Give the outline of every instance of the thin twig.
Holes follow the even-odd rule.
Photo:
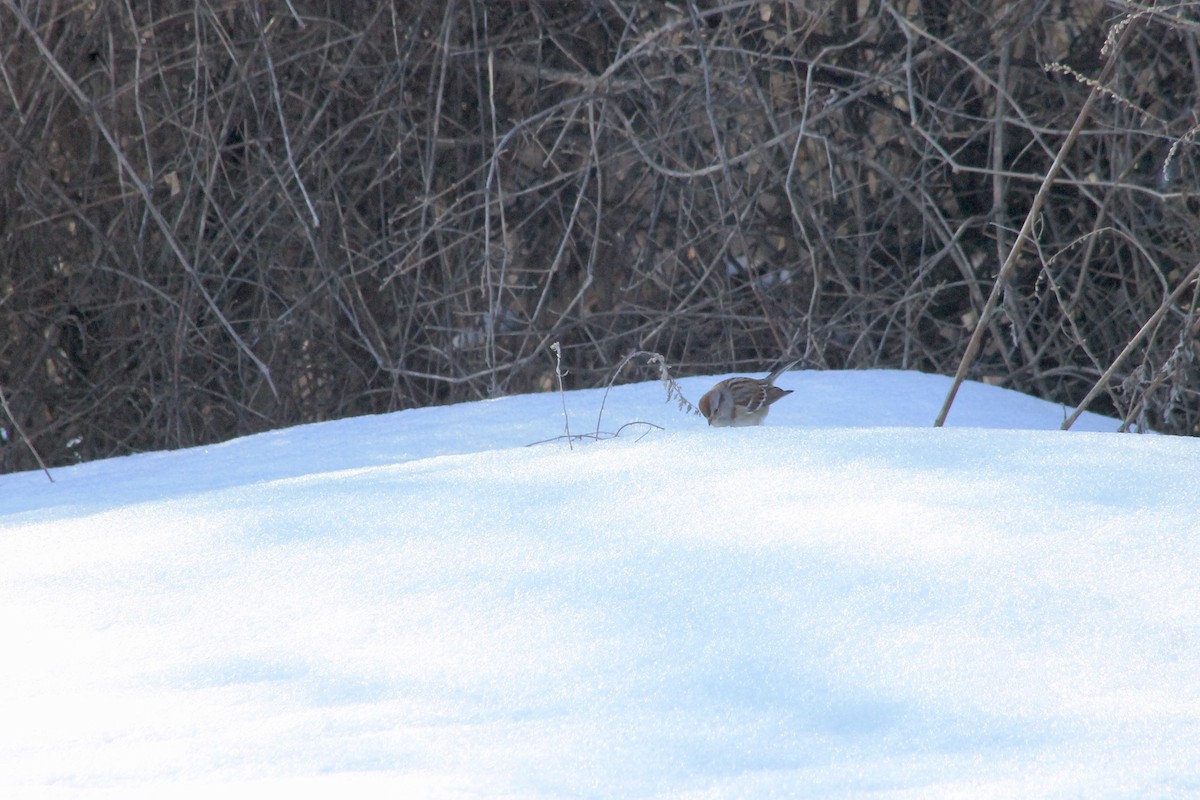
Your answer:
[[[616,432],[602,432],[566,435],[562,435],[524,445],[528,447],[559,441],[566,439],[570,442],[588,440],[603,441],[614,438],[618,438],[628,428],[634,426],[644,426],[648,429],[644,431],[633,441],[639,442],[653,430],[665,430],[662,426],[647,421],[635,420],[623,424]]]
[[[292,148],[287,119],[284,109],[274,65],[267,37],[268,30],[272,25],[274,18],[264,25],[260,16],[258,4],[252,3],[250,7],[262,44],[273,101],[278,117],[288,165],[293,177],[309,211],[314,229],[320,227],[321,221],[297,167]],[[304,23],[300,22],[302,28]]]
[[[2,385],[0,387],[0,403],[6,415],[11,422],[18,435],[25,444],[50,482],[54,484],[54,480],[46,465],[35,447],[27,436],[8,405]]]

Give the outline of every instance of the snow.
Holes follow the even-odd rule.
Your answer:
[[[1068,410],[996,387],[964,384],[944,430],[931,427],[950,379],[907,372],[788,372],[778,384],[797,391],[777,404],[763,428],[713,429],[666,402],[658,382],[612,389],[600,429],[638,420],[618,437],[566,445],[559,394],[527,396],[302,426],[191,450],[143,454],[55,470],[0,476],[0,797],[260,797],[271,791],[327,796],[464,798],[1053,797],[1200,796],[1200,440],[1114,433],[1119,423],[1089,413],[1069,433],[1057,430]],[[572,433],[594,432],[603,391],[567,393]],[[719,376],[683,380],[693,401]]]

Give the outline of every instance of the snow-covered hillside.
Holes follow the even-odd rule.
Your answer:
[[[1127,797],[1200,795],[1200,441],[1113,433],[1117,422],[1087,414],[1072,432],[1058,432],[1064,409],[990,386],[964,385],[945,429],[931,428],[949,379],[903,372],[788,373],[778,383],[796,392],[778,403],[763,428],[713,429],[667,403],[657,382],[613,389],[601,429],[641,420],[614,440],[525,446],[563,433],[562,399],[551,393],[297,427],[194,450],[126,457],[42,473],[0,476],[1,796],[261,796],[264,791],[315,791],[329,797]],[[567,393],[573,433],[595,430],[601,391]],[[694,401],[716,378],[682,381]]]

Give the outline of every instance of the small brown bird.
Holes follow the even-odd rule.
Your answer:
[[[801,359],[797,359],[772,372],[767,378],[734,377],[719,382],[700,399],[698,405],[700,411],[711,426],[724,427],[759,426],[768,414],[770,405],[793,391],[774,387],[774,382],[781,374],[797,364]]]

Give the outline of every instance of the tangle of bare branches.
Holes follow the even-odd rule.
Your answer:
[[[1193,267],[1200,262],[1197,132],[1200,128],[1200,10],[1195,3],[1138,4],[1089,0],[953,3],[946,0],[519,3],[492,2],[345,4],[298,0],[276,7],[223,0],[154,3],[0,3],[0,386],[32,448],[0,442],[0,471],[35,468],[34,451],[52,465],[142,450],[188,446],[301,422],[558,387],[556,357],[569,364],[564,389],[645,377],[620,363],[630,352],[657,352],[680,373],[757,370],[793,352],[818,369],[899,368],[963,374],[1172,433],[1200,434],[1200,330]]]

